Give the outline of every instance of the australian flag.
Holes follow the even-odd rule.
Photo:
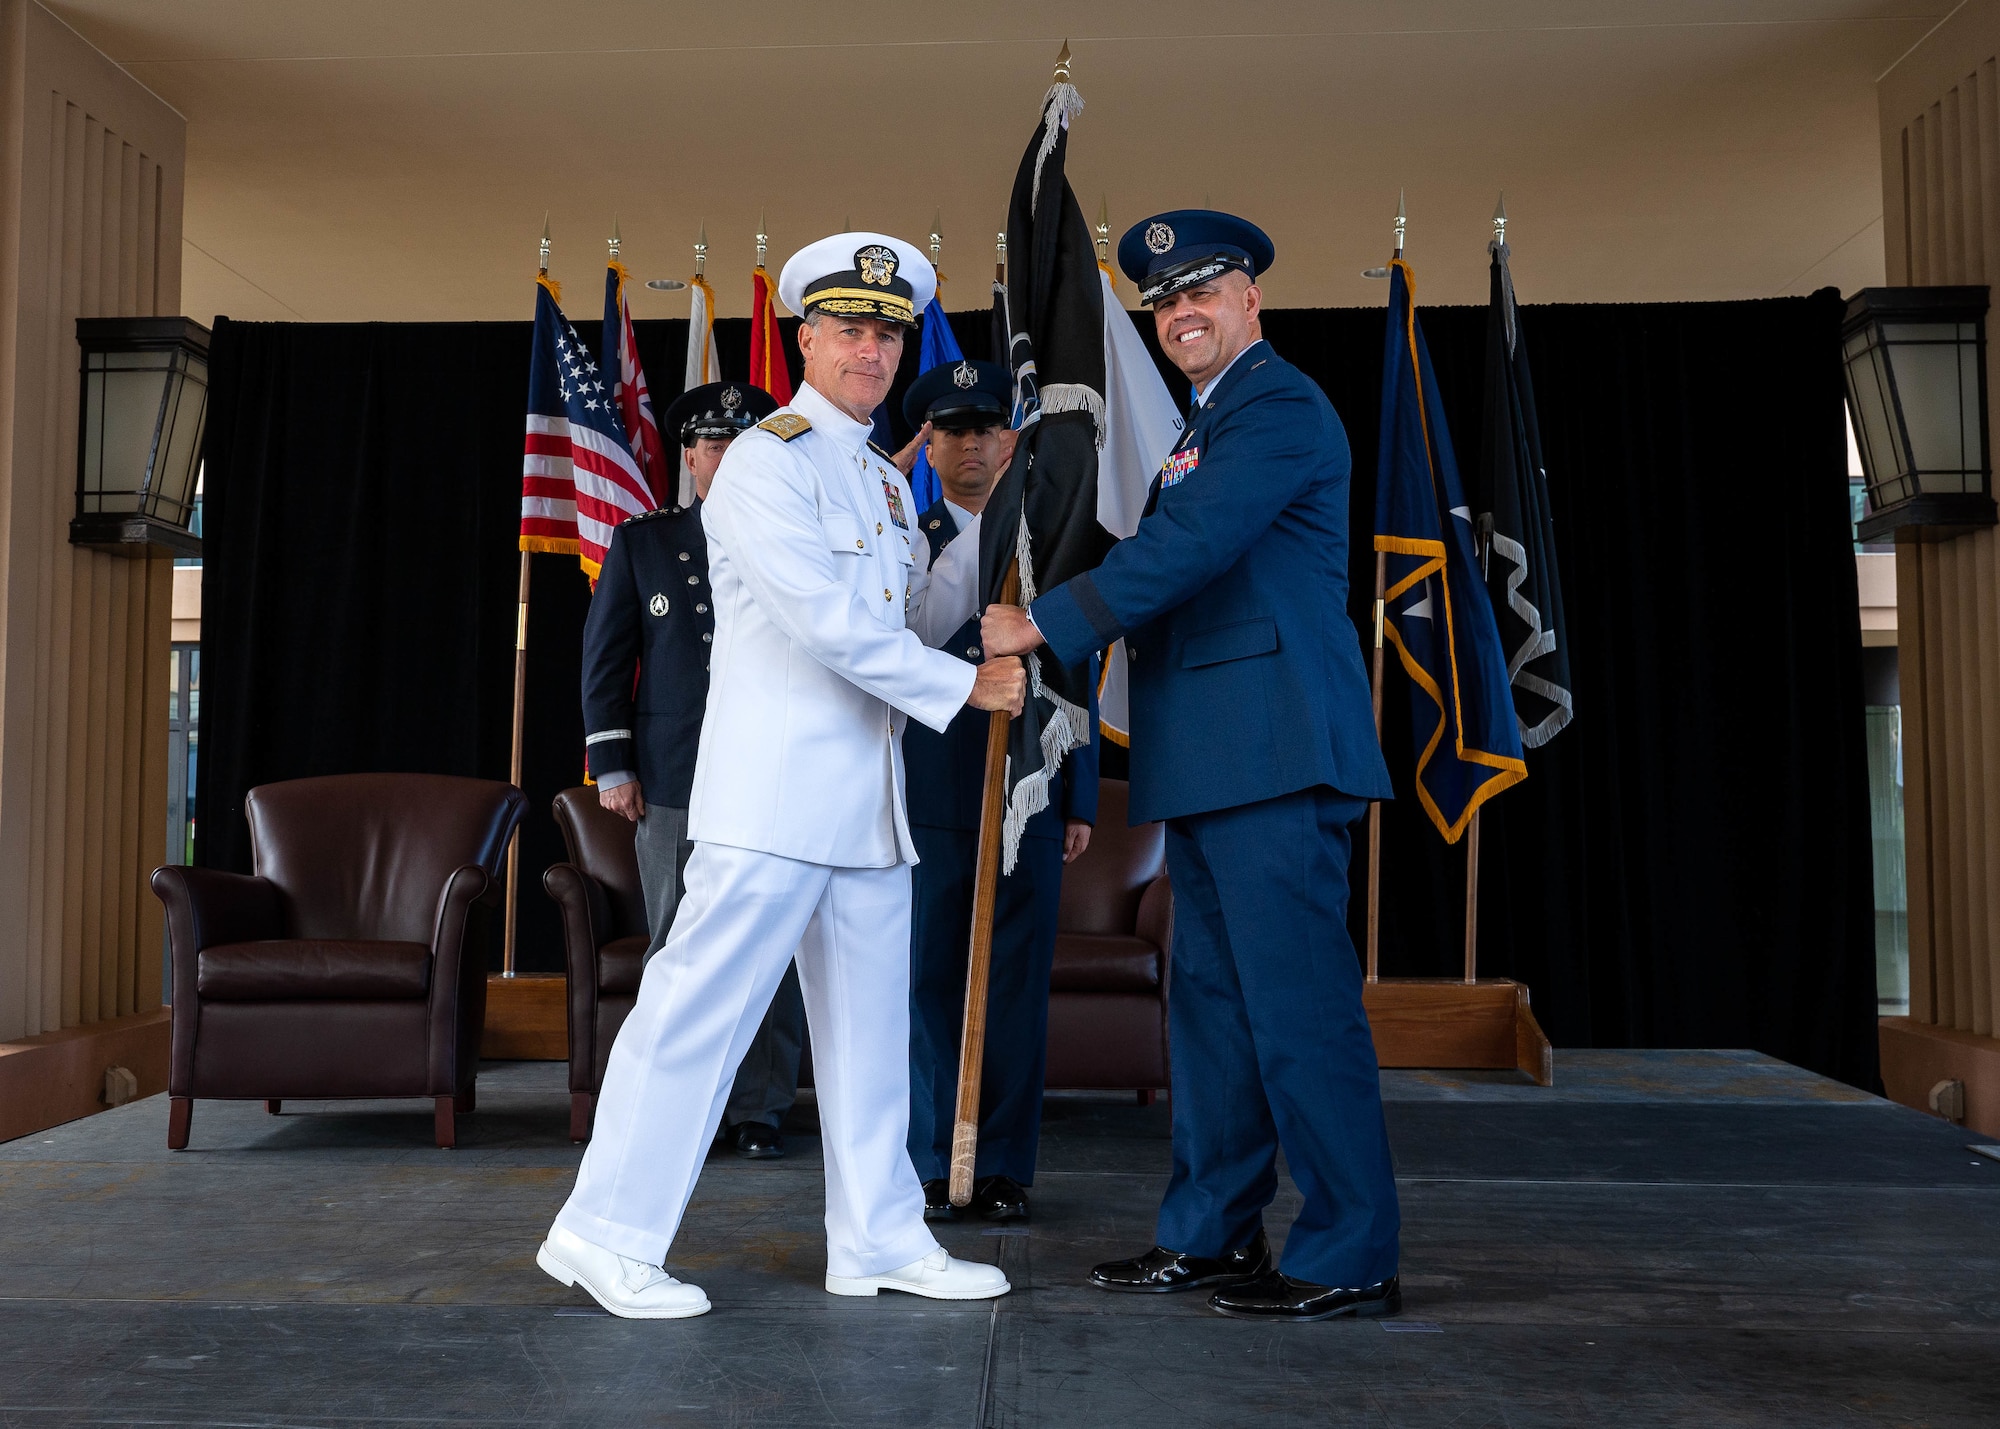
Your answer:
[[[1573,710],[1567,639],[1547,481],[1525,345],[1521,341],[1507,245],[1495,239],[1491,251],[1484,433],[1479,515],[1484,577],[1505,657],[1523,747],[1533,750],[1548,742],[1571,721]]]
[[[924,314],[919,357],[919,376],[940,365],[960,363],[964,357],[939,298],[934,296]],[[942,497],[941,482],[929,459],[927,450],[920,450],[910,478],[916,509],[921,513]]]
[[[1476,556],[1472,512],[1464,497],[1424,337],[1416,320],[1408,265],[1398,258],[1391,266],[1378,470],[1375,551],[1386,554],[1383,631],[1413,684],[1410,703],[1418,754],[1414,780],[1419,800],[1448,843],[1457,841],[1480,803],[1527,776],[1501,643]]]

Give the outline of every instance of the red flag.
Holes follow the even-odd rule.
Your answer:
[[[749,381],[767,392],[783,406],[791,403],[793,392],[774,298],[774,284],[767,270],[760,264],[753,272],[753,324],[751,336]]]

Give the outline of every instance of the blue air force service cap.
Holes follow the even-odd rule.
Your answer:
[[[773,396],[757,386],[739,382],[717,382],[698,386],[680,395],[666,410],[662,424],[663,434],[685,448],[701,438],[733,438],[776,411],[779,405]]]
[[[1254,282],[1273,264],[1275,247],[1259,227],[1241,218],[1211,210],[1181,210],[1158,214],[1135,225],[1123,235],[1117,251],[1121,270],[1137,285],[1141,302],[1150,305],[1174,293],[1232,271],[1242,271]]]
[[[959,431],[1010,424],[1012,405],[1012,384],[1007,367],[986,361],[966,360],[940,364],[919,376],[906,393],[903,412],[913,428],[920,427],[927,421],[940,430]]]
[[[817,309],[834,315],[872,317],[914,327],[936,292],[936,273],[928,259],[911,244],[888,235],[868,232],[848,232],[827,237],[798,251],[783,265],[777,289],[784,306],[804,318]]]

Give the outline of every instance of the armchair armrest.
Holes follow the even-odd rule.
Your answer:
[[[1173,925],[1173,908],[1170,878],[1164,872],[1149,883],[1142,895],[1134,928],[1135,935],[1159,947],[1164,961],[1170,957]]]
[[[599,882],[572,863],[557,863],[546,870],[543,880],[545,890],[561,909],[566,957],[570,1088],[573,1093],[591,1091],[598,992],[597,950],[602,944],[598,930],[611,927],[609,902]]]
[[[209,869],[174,865],[155,868],[149,884],[165,908],[169,937],[172,1017],[169,1092],[184,1096],[191,1085],[195,1034],[198,1018],[198,954],[203,947],[282,937],[283,929],[282,903],[278,887],[268,879]]]
[[[429,996],[429,1095],[457,1094],[462,1060],[476,1063],[479,1021],[483,1019],[485,968],[478,960],[465,957],[465,934],[470,908],[495,882],[480,865],[465,864],[451,872],[439,894],[432,947],[432,978]],[[469,1039],[470,1047],[460,1046]]]

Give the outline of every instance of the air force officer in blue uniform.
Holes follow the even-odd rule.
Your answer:
[[[1272,262],[1272,244],[1254,225],[1220,213],[1181,210],[1141,222],[1122,238],[1118,259],[1153,309],[1160,346],[1194,385],[1195,401],[1183,439],[1158,476],[1138,529],[1093,571],[1046,592],[1028,609],[989,607],[982,628],[989,656],[1024,652],[1045,642],[1056,658],[1074,665],[1123,636],[1131,661],[1131,819],[1165,821],[1175,909],[1170,998],[1175,1161],[1151,1252],[1094,1269],[1092,1282],[1109,1291],[1212,1289],[1210,1307],[1237,1317],[1283,1320],[1396,1313],[1399,1212],[1357,957],[1345,926],[1352,833],[1369,799],[1389,796],[1357,634],[1346,612],[1350,454],[1340,419],[1319,389],[1261,340],[1257,278]],[[1305,1202],[1274,1268],[1261,1221],[1275,1190],[1279,1146]]]
[[[909,818],[920,860],[914,868],[911,965],[911,1157],[926,1192],[926,1219],[955,1219],[948,1193],[989,715],[967,708],[941,734],[913,722],[904,729]],[[1025,1219],[1036,1166],[1046,1055],[1048,1000],[1063,868],[1087,846],[1097,804],[1097,752],[1095,740],[1071,753],[1050,787],[1050,805],[1026,824],[1015,870],[998,881],[994,918],[977,1156],[969,1214],[995,1222]],[[918,518],[931,582],[914,626],[926,642],[975,663],[981,658],[977,612],[980,514],[1012,451],[1010,374],[996,363],[964,361],[936,366],[917,380],[905,397],[905,414],[928,442],[944,495]]]

